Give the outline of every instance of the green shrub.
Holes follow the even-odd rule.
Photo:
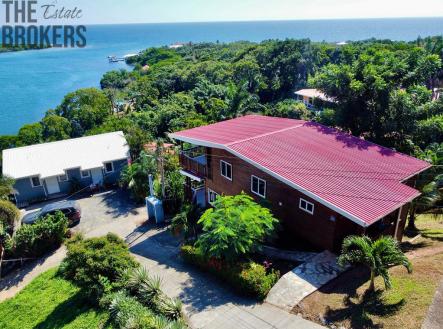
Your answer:
[[[271,289],[277,282],[280,277],[280,273],[274,270],[268,271],[261,265],[251,261],[247,262],[236,262],[236,264],[232,264],[212,258],[208,259],[200,249],[190,246],[182,246],[181,251],[182,257],[185,261],[213,274],[223,281],[227,282],[237,291],[242,294],[264,300]]]
[[[269,209],[263,207],[254,202],[252,198],[244,193],[236,196],[218,197],[214,204],[214,208],[206,211],[201,218],[199,222],[203,227],[203,234],[201,234],[196,244],[207,256],[223,260],[234,261],[240,257],[247,255],[257,250],[265,239],[273,234],[278,221],[272,215]]]
[[[145,268],[140,267],[130,270],[128,274],[127,272],[125,285],[128,293],[135,297],[141,303],[156,313],[161,315],[171,320],[179,320],[182,316],[182,304],[180,300],[171,298],[164,294],[161,288],[161,278],[151,276]]]
[[[4,200],[0,200],[0,221],[2,222],[3,226],[8,233],[12,234],[14,228],[20,217],[20,212],[16,206],[12,203],[9,201]]]
[[[59,247],[63,242],[66,236],[68,228],[68,221],[64,214],[58,212],[54,215],[49,215],[36,221],[33,225],[24,225],[19,228],[7,246],[9,254],[15,257],[39,257]]]
[[[186,328],[186,325],[181,319],[172,321],[160,315],[156,315],[155,313],[138,301],[135,297],[126,295],[124,292],[118,292],[113,294],[108,297],[109,301],[109,309],[113,320],[118,328],[147,329],[165,329],[169,328],[182,329]]]
[[[74,236],[67,244],[68,251],[67,256],[60,267],[60,271],[64,277],[70,280],[90,294],[92,298],[99,299],[105,291],[121,289],[124,281],[119,279],[125,275],[126,271],[137,266],[136,262],[130,254],[128,247],[124,241],[114,234],[108,234],[107,236],[98,238],[86,239],[79,235]]]

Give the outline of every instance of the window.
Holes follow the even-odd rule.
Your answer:
[[[209,189],[208,190],[208,203],[212,205],[213,205],[219,195],[215,192]]]
[[[64,182],[68,181],[68,176],[66,172],[64,175],[60,175],[59,178],[58,176],[59,182]]]
[[[31,177],[31,181],[32,187],[41,187],[42,185],[42,184],[39,177],[37,176],[33,177]]]
[[[314,214],[314,204],[307,201],[303,199],[300,199],[300,203],[299,205],[300,209],[301,209],[306,212],[312,215]]]
[[[82,178],[86,178],[90,177],[90,171],[88,170],[85,170],[81,171],[81,176]]]
[[[221,161],[221,176],[222,176],[227,179],[232,181],[232,165],[224,161]]]
[[[114,172],[114,167],[112,162],[109,162],[105,164],[105,171],[106,173],[110,173]]]
[[[252,176],[251,181],[251,191],[255,194],[264,198],[266,197],[266,181],[255,176]]]

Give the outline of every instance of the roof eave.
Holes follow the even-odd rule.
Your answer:
[[[290,181],[270,170],[264,167],[248,158],[229,148],[224,145],[200,140],[183,136],[173,133],[168,135],[172,139],[178,140],[196,145],[215,148],[222,149],[235,155],[241,159],[247,162],[256,167],[289,186],[308,196],[340,214],[345,217],[359,225],[365,227],[369,226],[366,222],[355,216],[339,208],[325,200],[313,193]]]

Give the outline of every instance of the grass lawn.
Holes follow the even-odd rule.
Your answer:
[[[56,275],[56,269],[52,269],[36,278],[23,290],[13,298],[0,304],[0,328],[5,329],[33,329],[59,329],[57,328],[77,329],[113,328],[107,324],[108,316],[106,312],[99,311],[90,306],[85,298],[74,285]]]
[[[409,275],[404,268],[397,267],[390,270],[394,288],[388,291],[383,291],[384,285],[379,277],[376,282],[377,293],[372,295],[364,294],[369,284],[369,272],[363,268],[358,268],[347,272],[307,298],[298,306],[294,309],[294,313],[302,313],[304,317],[321,323],[324,321],[348,328],[398,328],[411,329],[420,328],[435,294],[435,290],[443,277],[443,216],[437,218],[431,215],[419,216],[417,224],[421,237],[405,244],[409,256],[413,265],[413,274]]]

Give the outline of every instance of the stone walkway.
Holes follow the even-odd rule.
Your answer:
[[[267,303],[260,304],[253,300],[240,297],[224,287],[212,277],[182,262],[178,252],[179,244],[166,229],[149,228],[141,228],[139,234],[134,234],[130,239],[131,252],[136,255],[138,261],[149,270],[151,274],[160,276],[162,280],[162,287],[165,293],[172,297],[178,297],[184,302],[184,311],[192,328],[199,329],[319,329],[323,327]]]
[[[297,267],[292,271],[283,276],[273,288],[267,297],[266,302],[288,311],[290,311],[305,298],[342,273],[342,269],[337,264],[337,259],[335,255],[326,251],[312,258],[305,263]]]
[[[428,312],[427,316],[423,324],[422,329],[441,329],[443,326],[443,280],[437,289],[436,294]]]

